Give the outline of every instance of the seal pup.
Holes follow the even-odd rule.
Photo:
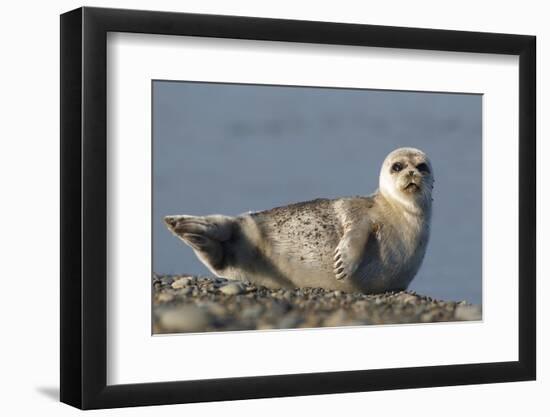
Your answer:
[[[380,170],[378,190],[373,195],[333,199],[318,199],[232,217],[220,215],[197,216],[183,215],[166,216],[164,220],[169,230],[193,249],[198,258],[217,276],[229,279],[245,280],[272,288],[291,287],[322,287],[327,289],[373,293],[406,289],[421,266],[429,239],[433,184],[434,180],[431,162],[425,153],[415,148],[400,148],[390,153],[385,159]]]

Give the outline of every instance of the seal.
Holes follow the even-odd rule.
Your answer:
[[[379,177],[379,187],[372,195],[330,199],[318,199],[232,217],[221,215],[196,216],[184,215],[165,216],[164,221],[170,231],[193,249],[198,257],[215,276],[230,279],[245,280],[272,288],[315,287],[352,292],[357,291],[372,293],[405,290],[421,266],[429,240],[432,205],[433,174],[431,162],[424,152],[413,148],[400,148],[390,153],[383,162]]]

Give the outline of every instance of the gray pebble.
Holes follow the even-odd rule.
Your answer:
[[[263,309],[261,305],[257,304],[249,307],[244,308],[241,313],[241,318],[245,319],[254,319],[261,315],[263,311]]]
[[[173,300],[174,298],[174,294],[164,292],[157,295],[157,300],[160,302],[169,302]]]
[[[192,292],[192,288],[190,287],[184,287],[180,289],[179,289],[176,294],[181,295],[186,295]]]
[[[166,332],[188,332],[203,331],[209,324],[209,315],[202,309],[193,305],[184,305],[174,309],[170,309],[161,314],[160,319],[160,324]]]
[[[296,328],[302,322],[302,318],[296,315],[288,315],[284,317],[278,322],[277,328],[286,328],[284,329],[292,328]]]
[[[192,282],[192,278],[190,277],[183,277],[177,279],[171,284],[172,288],[177,289],[179,289],[187,286]]]
[[[399,297],[399,301],[403,303],[413,303],[417,301],[417,297],[411,294],[400,294]]]
[[[324,323],[324,326],[331,327],[335,327],[343,325],[347,320],[347,315],[345,311],[343,310],[337,310],[328,317],[327,318]]]
[[[236,295],[244,293],[244,286],[243,286],[239,283],[230,283],[228,284],[223,286],[219,288],[219,291],[226,295]]]
[[[207,301],[209,302],[204,302],[196,304],[200,307],[205,309],[211,314],[215,316],[222,316],[226,315],[226,309],[221,305],[217,303]]]
[[[481,306],[473,305],[458,305],[455,310],[455,314],[454,315],[456,320],[464,321],[481,320],[482,318],[482,313]]]

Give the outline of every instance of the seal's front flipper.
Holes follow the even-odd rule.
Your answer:
[[[345,232],[336,248],[334,252],[334,273],[337,280],[343,280],[347,278],[351,278],[361,263],[363,258],[371,229],[370,222],[364,222],[354,226],[353,228]]]

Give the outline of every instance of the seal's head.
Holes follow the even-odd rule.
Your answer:
[[[430,209],[432,199],[431,195],[433,187],[434,180],[431,162],[425,153],[415,148],[399,148],[390,153],[385,159],[381,169],[379,180],[379,188],[382,195],[387,199],[402,205],[407,211],[415,213],[422,213]]]

